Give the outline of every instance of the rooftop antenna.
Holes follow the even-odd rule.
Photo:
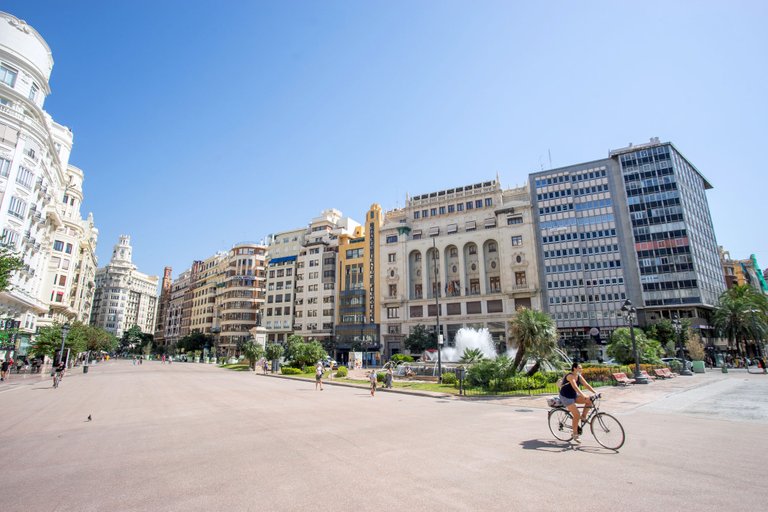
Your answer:
[[[542,158],[542,155],[539,155],[540,172],[544,170]]]

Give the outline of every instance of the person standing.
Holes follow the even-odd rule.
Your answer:
[[[264,358],[262,366],[264,376],[265,375],[267,375],[268,371],[268,362],[266,358]]]
[[[375,370],[371,370],[369,375],[370,383],[370,389],[372,398],[375,394],[376,387],[377,381],[377,376]]]
[[[315,369],[316,375],[316,385],[315,389],[317,390],[319,384],[319,390],[323,390],[322,380],[323,374],[323,366],[322,361],[318,361],[318,362]]]
[[[393,371],[392,364],[390,363],[387,368],[386,373],[386,380],[385,387],[388,389],[392,389],[393,385]]]

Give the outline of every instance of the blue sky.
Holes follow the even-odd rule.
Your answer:
[[[177,274],[195,259],[202,259],[241,240],[259,240],[269,233],[303,226],[323,209],[334,207],[359,220],[374,201],[388,209],[404,205],[404,197],[494,178],[498,172],[504,187],[524,184],[530,171],[556,167],[606,157],[609,150],[657,137],[674,143],[714,185],[708,196],[718,239],[738,259],[756,253],[763,267],[768,265],[768,244],[762,226],[766,212],[760,152],[766,137],[767,102],[768,2],[714,2],[312,1],[83,1],[3,0],[0,9],[26,20],[47,40],[55,60],[46,111],[76,134],[71,163],[85,170],[85,212],[93,211],[100,234],[98,255],[104,266],[120,233],[132,235],[135,262],[143,272],[159,275],[166,264]]]

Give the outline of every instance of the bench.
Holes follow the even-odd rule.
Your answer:
[[[669,368],[664,368],[660,370],[665,374],[665,376],[668,378],[673,378],[677,376],[677,375],[672,372],[671,371]]]
[[[628,378],[625,373],[613,373],[612,376],[616,382],[620,385],[624,386],[635,383],[635,380],[633,379]]]
[[[643,370],[641,370],[640,373],[641,376],[645,378],[649,381],[652,381],[656,379],[656,377],[655,376],[651,376],[647,371]]]

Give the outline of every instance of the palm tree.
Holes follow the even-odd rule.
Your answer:
[[[729,341],[729,347],[732,341],[738,353],[745,353],[740,349],[739,340],[743,340],[745,350],[747,340],[754,340],[756,345],[764,338],[768,328],[768,297],[748,285],[740,285],[723,292],[719,298],[719,303],[713,314],[713,323],[721,335],[726,337]]]
[[[557,347],[557,332],[555,323],[549,315],[543,312],[524,308],[519,310],[511,323],[512,333],[517,342],[517,351],[513,365],[517,372],[522,371],[529,357],[535,360],[534,366],[527,372],[530,376],[538,370],[541,362],[550,358]]]
[[[465,348],[465,349],[460,358],[459,362],[463,364],[473,364],[479,361],[484,359],[484,355],[481,349],[477,348]]]

